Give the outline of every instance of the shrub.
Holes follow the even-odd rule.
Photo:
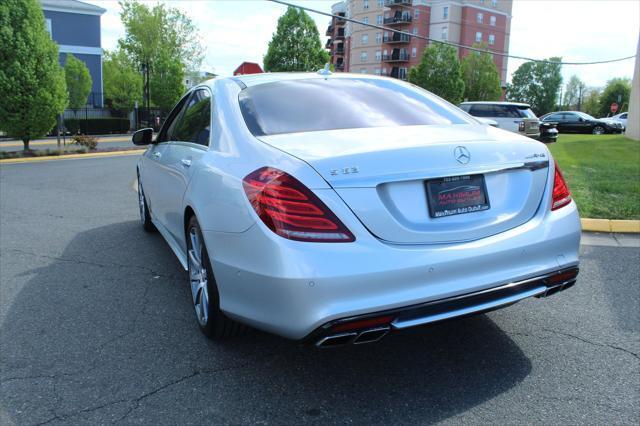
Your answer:
[[[74,144],[82,146],[87,148],[91,151],[92,151],[96,150],[98,142],[96,137],[85,135],[74,135],[73,138]]]
[[[72,134],[76,134],[80,133],[85,134],[98,134],[121,133],[126,133],[130,127],[130,123],[128,118],[111,117],[109,118],[95,118],[83,119],[69,118],[64,120],[66,129]]]

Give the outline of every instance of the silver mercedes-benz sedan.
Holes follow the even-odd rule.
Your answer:
[[[547,148],[537,141],[483,124],[456,107],[422,89],[392,78],[319,72],[294,74],[261,74],[211,80],[190,90],[177,104],[156,136],[150,128],[133,134],[135,145],[148,145],[137,166],[140,217],[145,230],[159,230],[188,273],[196,317],[202,331],[211,338],[223,338],[237,333],[246,325],[322,347],[373,342],[392,331],[500,308],[530,297],[547,297],[576,283],[581,228],[576,206],[560,171]]]

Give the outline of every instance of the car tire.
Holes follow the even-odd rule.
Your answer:
[[[605,133],[605,131],[604,127],[597,125],[592,129],[592,134],[596,135],[600,135]]]
[[[139,206],[140,220],[144,230],[148,232],[154,232],[157,230],[155,226],[152,222],[149,211],[147,202],[144,193],[140,179],[139,175],[138,173],[137,186],[138,198]]]
[[[186,229],[188,270],[189,282],[196,319],[201,330],[206,336],[214,340],[223,340],[240,334],[247,328],[243,325],[230,319],[220,309],[220,301],[218,289],[200,227],[196,217],[192,216]]]

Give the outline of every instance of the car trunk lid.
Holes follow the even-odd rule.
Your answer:
[[[308,163],[331,185],[360,220],[376,237],[389,242],[405,244],[439,243],[472,240],[502,232],[529,221],[537,210],[546,187],[549,153],[542,144],[488,126],[470,125],[440,126],[430,125],[381,128],[352,129],[263,136],[261,140]],[[429,208],[434,203],[428,200],[426,182],[436,179],[483,175],[489,209],[435,218]]]

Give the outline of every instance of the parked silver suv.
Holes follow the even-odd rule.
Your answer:
[[[499,128],[521,134],[536,139],[540,139],[540,122],[528,104],[511,102],[463,102],[459,107],[471,115],[480,118],[493,120],[497,123]]]

